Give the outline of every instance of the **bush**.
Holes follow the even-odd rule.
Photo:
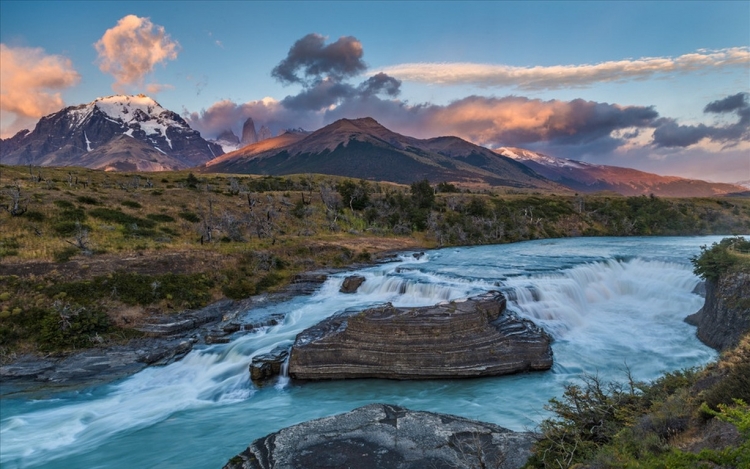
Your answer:
[[[146,217],[151,220],[162,223],[168,223],[175,222],[174,218],[168,215],[164,214],[148,214]]]
[[[694,273],[702,278],[706,280],[717,281],[719,277],[727,272],[739,263],[739,258],[733,251],[737,251],[742,252],[750,250],[750,241],[746,241],[743,237],[736,237],[732,238],[726,238],[717,243],[713,243],[711,247],[701,246],[701,254],[691,258],[694,268]]]
[[[200,218],[194,213],[187,211],[186,212],[182,212],[178,213],[178,216],[183,219],[189,222],[196,223],[200,221]]]
[[[57,303],[53,311],[49,312],[42,321],[40,335],[39,348],[44,351],[68,348],[83,348],[92,346],[99,341],[103,340],[98,334],[110,332],[110,324],[106,313],[98,309],[74,308],[69,305],[64,305]]]
[[[86,196],[78,196],[76,200],[80,203],[86,204],[89,205],[99,205],[100,203],[98,200],[92,197]]]
[[[140,218],[127,214],[121,211],[107,208],[97,208],[89,211],[89,214],[94,217],[106,222],[120,224],[128,226],[136,225],[140,228],[153,228],[157,225],[154,221]]]
[[[135,201],[127,200],[121,201],[121,205],[131,208],[135,209],[139,209],[143,207],[142,206],[141,204]]]

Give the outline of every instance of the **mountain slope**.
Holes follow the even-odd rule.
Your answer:
[[[84,166],[96,169],[112,169],[135,166],[138,170],[182,169],[199,165],[223,153],[220,146],[206,141],[177,114],[164,108],[146,95],[128,96],[116,95],[97,99],[91,103],[69,107],[40,119],[33,131],[24,131],[9,139],[0,142],[0,157],[5,164],[56,166]],[[130,138],[135,142],[127,142],[120,137]]]
[[[675,197],[706,197],[741,192],[746,189],[738,185],[723,183],[714,183],[671,176],[662,176],[629,168],[599,165],[551,156],[519,148],[504,147],[495,150],[498,154],[514,159],[547,178],[579,192],[589,193],[600,191],[612,191],[628,196],[653,194],[658,196]]]
[[[319,173],[402,183],[409,183],[423,179],[509,186],[513,187],[560,190],[560,186],[535,173],[519,163],[455,137],[442,137],[438,139],[423,140],[398,134],[384,127],[371,118],[342,119],[305,136],[282,136],[229,153],[207,163],[205,171],[265,174]]]

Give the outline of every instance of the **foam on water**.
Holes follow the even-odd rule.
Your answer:
[[[694,338],[694,329],[681,320],[701,307],[702,299],[691,292],[698,282],[686,260],[712,239],[696,238],[652,239],[639,242],[597,239],[563,240],[435,251],[418,260],[404,255],[401,261],[358,271],[366,280],[355,295],[338,292],[347,273],[333,276],[313,295],[266,307],[269,311],[287,313],[283,322],[241,336],[229,343],[194,350],[180,361],[164,367],[151,367],[116,384],[57,396],[41,403],[20,399],[4,399],[0,430],[2,467],[151,467],[179,459],[181,467],[219,466],[254,439],[305,419],[330,415],[372,402],[387,402],[417,409],[444,412],[490,421],[519,431],[532,426],[544,418],[543,403],[562,392],[562,386],[584,372],[600,374],[603,378],[622,379],[624,366],[629,367],[637,379],[651,379],[666,371],[705,363],[716,355]],[[248,365],[254,356],[291,343],[297,334],[337,311],[390,302],[397,306],[420,306],[472,295],[496,288],[507,293],[510,308],[540,324],[554,336],[555,364],[551,372],[482,379],[411,382],[372,380],[294,384],[284,375],[272,386],[257,388],[249,382]],[[202,428],[213,428],[209,435]]]

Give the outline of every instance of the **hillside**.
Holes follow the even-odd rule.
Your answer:
[[[504,147],[494,150],[499,154],[513,159],[522,163],[531,169],[549,179],[579,192],[590,193],[602,191],[612,191],[624,195],[646,195],[651,194],[667,197],[704,197],[719,196],[748,190],[740,185],[722,183],[715,183],[672,176],[662,176],[629,168],[594,164],[569,159],[559,158],[519,148]]]
[[[565,191],[564,187],[550,181],[511,159],[499,156],[487,149],[454,137],[446,137],[424,140],[402,135],[385,128],[372,118],[342,119],[307,135],[282,136],[229,153],[207,163],[204,170],[208,172],[280,175],[312,173],[326,174],[400,183],[410,183],[424,179],[523,188]]]

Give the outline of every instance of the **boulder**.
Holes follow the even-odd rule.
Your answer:
[[[355,293],[357,290],[365,280],[365,277],[357,275],[346,277],[340,289],[340,293]]]
[[[535,434],[516,432],[494,425],[450,415],[416,411],[387,404],[371,404],[343,414],[309,421],[286,428],[255,441],[243,452],[231,459],[223,468],[228,469],[304,468],[308,469],[341,468],[376,469],[384,468],[395,469],[488,467],[506,469],[516,469],[522,467],[530,456],[530,449],[535,440]]]
[[[283,366],[289,355],[289,346],[280,346],[267,353],[261,354],[254,357],[249,367],[250,375],[252,381],[258,384],[271,378],[281,374]]]
[[[291,378],[309,380],[361,378],[410,379],[426,379],[492,376],[535,370],[548,370],[552,364],[551,337],[530,321],[519,317],[505,308],[506,298],[498,292],[491,292],[477,297],[418,308],[397,308],[389,304],[359,312],[342,312],[298,334],[292,349],[289,362],[289,374]]]

